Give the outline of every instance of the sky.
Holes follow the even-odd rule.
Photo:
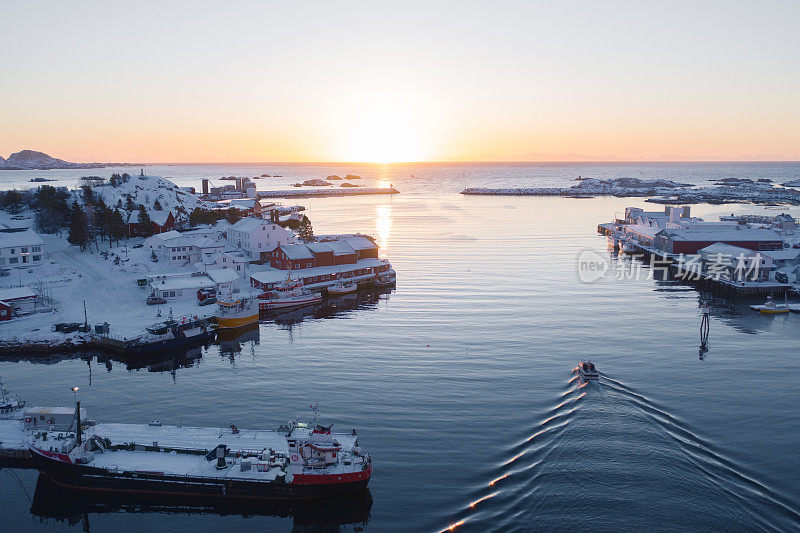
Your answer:
[[[800,1],[542,1],[336,2],[202,1],[32,1],[4,3],[0,23],[0,156],[30,148],[72,161],[141,162],[442,161],[800,160]]]

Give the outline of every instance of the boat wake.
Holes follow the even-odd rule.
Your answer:
[[[800,514],[786,498],[757,480],[734,461],[726,457],[724,453],[689,429],[686,423],[669,414],[662,408],[633,389],[614,379],[603,375],[604,386],[625,398],[648,415],[652,423],[661,429],[678,447],[697,469],[714,482],[731,497],[739,500],[742,505],[749,507],[751,517],[758,520],[766,508],[770,510],[770,515],[777,512],[791,522],[800,525]],[[771,519],[758,524],[767,528],[775,527]]]
[[[533,529],[563,528],[565,524],[594,528],[604,516],[629,514],[632,529],[660,528],[668,525],[683,528],[727,529],[734,528],[782,530],[800,525],[800,515],[789,499],[767,486],[690,428],[688,424],[636,390],[601,372],[599,381],[588,383],[574,376],[554,403],[515,441],[500,453],[493,468],[484,474],[488,481],[476,486],[466,499],[469,503],[454,513],[446,530],[466,528],[477,530],[515,528],[522,524]],[[630,498],[619,498],[619,493],[630,494]]]

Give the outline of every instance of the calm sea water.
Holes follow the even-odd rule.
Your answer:
[[[10,390],[21,392],[30,404],[69,404],[75,384],[92,418],[112,421],[177,423],[214,426],[273,427],[298,414],[310,416],[309,403],[319,402],[321,417],[341,429],[359,428],[360,442],[376,460],[370,501],[355,502],[356,509],[225,509],[212,512],[170,508],[120,508],[89,501],[57,511],[59,496],[37,488],[34,471],[0,470],[0,506],[6,530],[27,531],[90,527],[92,531],[131,530],[214,531],[224,529],[289,531],[327,524],[333,530],[438,531],[454,525],[462,531],[597,530],[791,530],[800,528],[800,389],[800,315],[765,317],[748,310],[746,301],[716,302],[711,319],[709,351],[700,359],[698,292],[689,285],[649,278],[646,267],[640,279],[608,278],[591,284],[579,282],[575,261],[580,250],[595,250],[620,267],[595,228],[628,205],[646,205],[642,200],[470,197],[457,194],[465,186],[567,184],[576,177],[661,177],[698,183],[713,177],[767,177],[779,182],[800,177],[799,164],[623,164],[615,165],[183,166],[157,167],[147,170],[193,186],[201,176],[284,174],[273,185],[353,171],[373,182],[388,181],[403,192],[393,197],[302,199],[317,232],[372,232],[398,272],[397,290],[264,322],[240,341],[210,346],[193,360],[167,361],[137,370],[90,356],[0,362],[0,372]],[[0,174],[0,188],[43,174],[73,184],[85,171]],[[603,374],[600,381],[582,387],[570,370],[585,357],[594,360]],[[693,214],[712,216],[731,211],[774,212],[746,206],[694,206]]]

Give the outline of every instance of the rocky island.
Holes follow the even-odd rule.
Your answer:
[[[128,163],[75,163],[52,157],[45,153],[31,150],[23,150],[12,154],[6,159],[0,156],[0,170],[40,170],[63,169],[84,169],[101,168],[115,166],[128,166]]]
[[[768,181],[731,178],[718,180],[711,186],[698,186],[661,179],[645,180],[634,178],[621,178],[606,180],[589,178],[580,180],[578,184],[568,187],[518,188],[467,188],[461,192],[466,195],[554,196],[577,198],[587,198],[601,196],[632,197],[647,197],[647,202],[666,204],[685,204],[708,203],[717,204],[736,203],[794,205],[800,205],[800,190],[786,186],[795,182],[790,182],[779,187]]]

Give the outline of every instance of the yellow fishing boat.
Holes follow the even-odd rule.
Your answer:
[[[251,298],[243,298],[235,300],[219,300],[216,318],[219,329],[233,329],[259,322],[259,307],[258,302]]]
[[[781,314],[790,312],[790,308],[788,304],[776,304],[772,296],[773,295],[769,295],[764,305],[750,305],[751,308],[765,314]]]

